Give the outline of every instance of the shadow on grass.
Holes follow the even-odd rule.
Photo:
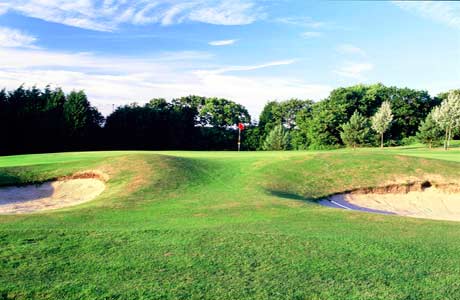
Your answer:
[[[38,173],[30,167],[5,167],[0,169],[0,187],[11,186],[15,186],[17,187],[27,185],[33,185],[33,184],[37,185],[56,179],[52,176],[48,176],[40,177],[41,173]]]
[[[320,205],[326,207],[337,209],[355,211],[370,213],[378,214],[391,215],[397,215],[395,212],[373,209],[365,207],[352,204],[345,200],[339,200],[331,201],[331,197],[325,197],[321,199],[308,198],[295,194],[282,191],[268,190],[267,191],[269,194],[277,197],[292,200],[298,200],[311,203],[315,203]]]
[[[270,195],[275,196],[281,198],[292,200],[306,201],[309,202],[316,202],[316,199],[306,197],[296,194],[283,191],[275,190],[266,190]]]
[[[11,174],[5,173],[4,173],[0,171],[0,187],[7,186],[19,185],[20,181],[21,183],[20,177]]]
[[[410,150],[425,149],[429,149],[429,148],[422,145],[412,145],[408,146],[405,146],[395,147],[395,149],[403,151],[401,150]]]
[[[432,148],[429,148],[428,145],[420,144],[421,143],[409,145],[393,147],[394,149],[401,150],[427,150],[431,151],[438,150],[444,150],[442,142],[438,143],[434,143]],[[456,149],[460,148],[460,140],[453,140],[455,141],[451,141],[449,148],[450,149]]]

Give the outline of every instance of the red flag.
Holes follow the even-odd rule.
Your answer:
[[[245,127],[243,123],[238,123],[238,128],[242,131],[243,131]]]

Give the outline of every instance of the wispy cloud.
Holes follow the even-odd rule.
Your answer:
[[[36,37],[30,35],[19,30],[6,27],[0,27],[0,48],[3,47],[34,47],[34,43],[37,41]]]
[[[245,105],[253,116],[257,116],[268,99],[292,97],[319,99],[326,97],[332,88],[326,85],[305,82],[296,78],[282,77],[271,75],[256,75],[248,73],[235,74],[231,71],[246,71],[292,64],[294,60],[275,61],[257,65],[216,67],[213,56],[207,53],[197,52],[177,52],[156,54],[152,56],[136,57],[114,56],[98,54],[55,51],[35,49],[0,48],[0,88],[5,87],[12,90],[24,82],[30,85],[44,86],[48,84],[61,87],[68,91],[74,89],[82,89],[86,91],[91,101],[107,114],[111,111],[112,104],[119,105],[135,101],[141,103],[153,97],[162,97],[169,99],[190,94],[228,98]],[[136,91],[134,97],[132,90]]]
[[[308,32],[304,32],[300,35],[304,38],[314,38],[322,36],[322,33],[317,31],[306,31]]]
[[[205,23],[220,25],[243,25],[250,24],[256,21],[256,20],[265,16],[254,2],[245,0],[223,0],[217,5],[204,5],[190,11],[188,17],[189,20]]]
[[[230,39],[228,40],[222,40],[212,41],[208,43],[209,45],[214,46],[223,46],[235,44],[234,43],[238,40],[234,39]]]
[[[237,66],[232,66],[215,69],[209,70],[200,70],[196,72],[198,73],[205,74],[221,74],[229,72],[242,71],[250,71],[260,69],[277,66],[289,65],[294,63],[296,61],[293,59],[288,59],[290,60],[285,60],[275,61],[257,65]]]
[[[307,17],[281,17],[283,18],[279,18],[275,19],[275,22],[284,24],[291,25],[306,27],[307,27],[316,29],[324,27],[328,24],[326,22],[318,21],[311,19],[313,18]]]
[[[126,23],[133,24],[143,24],[156,23],[166,26],[189,21],[220,25],[242,25],[252,23],[265,16],[262,10],[253,0],[197,0],[185,2],[179,2],[168,0],[147,1],[143,0],[110,0],[100,1],[78,0],[71,1],[65,0],[0,0],[0,13],[10,10],[28,16],[66,25],[99,31],[112,31],[117,29],[119,25]]]
[[[364,74],[369,71],[373,70],[374,66],[373,64],[365,62],[347,62],[342,65],[342,66],[335,70],[333,72],[343,77],[345,77],[355,79],[364,80]]]
[[[161,24],[166,26],[168,25],[172,25],[176,23],[181,23],[186,18],[187,10],[192,9],[193,9],[193,4],[189,3],[185,3],[183,4],[178,4],[173,6],[166,10],[162,16],[160,17],[161,21],[160,20]]]
[[[460,29],[460,2],[454,1],[393,1],[393,3],[403,9],[426,18],[431,19],[440,23],[443,23],[453,28]]]
[[[342,54],[348,54],[355,55],[366,56],[366,52],[362,49],[354,45],[350,44],[340,44],[342,45],[338,45],[336,49],[337,51],[338,52]]]

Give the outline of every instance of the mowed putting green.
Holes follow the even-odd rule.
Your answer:
[[[453,181],[460,180],[460,150],[454,149],[447,152],[420,148],[395,148],[382,150],[370,149],[309,152],[95,152],[29,155],[0,157],[0,184],[6,186],[38,183],[83,172],[100,172],[108,176],[104,191],[93,200],[72,207],[20,215],[0,215],[0,299],[434,299],[460,299],[460,222],[429,220],[329,208],[316,204],[321,198],[355,189],[380,186],[384,183],[427,179]]]

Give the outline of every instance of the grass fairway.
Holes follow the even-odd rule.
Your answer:
[[[339,299],[460,299],[460,223],[407,218],[330,209],[316,204],[316,199],[353,188],[374,186],[387,180],[435,175],[440,177],[460,179],[460,150],[431,151],[421,148],[397,148],[384,150],[366,149],[354,151],[342,150],[314,152],[96,152],[0,157],[0,185],[37,182],[87,170],[100,170],[110,175],[107,188],[96,200],[70,209],[29,215],[0,215],[0,299]]]

